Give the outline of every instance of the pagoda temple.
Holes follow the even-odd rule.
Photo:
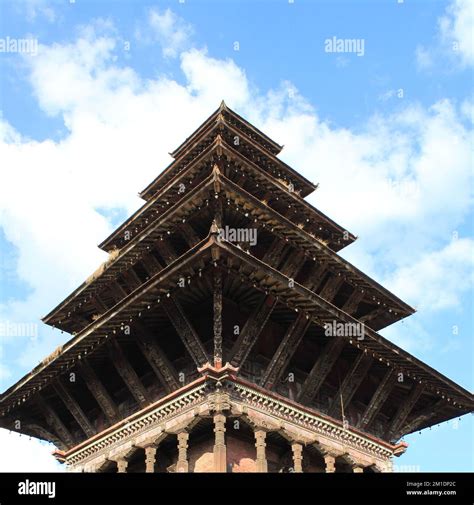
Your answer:
[[[42,320],[73,337],[0,396],[0,427],[52,442],[56,446],[55,457],[74,472],[386,472],[392,470],[392,459],[406,451],[405,435],[474,411],[474,395],[380,335],[378,331],[414,313],[412,308],[337,254],[357,238],[303,199],[317,187],[277,157],[283,148],[223,103],[172,155],[174,161],[139,194],[146,203],[99,245],[110,257],[99,269]]]

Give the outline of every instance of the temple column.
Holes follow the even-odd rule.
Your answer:
[[[177,434],[178,444],[178,460],[176,466],[176,472],[183,473],[188,473],[188,466],[187,453],[189,434],[184,431]]]
[[[295,442],[291,444],[292,452],[293,452],[294,472],[297,473],[303,473],[302,462],[303,457],[302,454],[303,445],[300,443]]]
[[[119,458],[121,459],[117,459],[117,472],[120,473],[127,473],[128,461],[124,458]]]
[[[325,456],[324,454],[324,459],[326,467],[326,473],[334,473],[335,471],[335,457],[328,454],[326,454]]]
[[[214,418],[214,423],[215,443],[213,452],[214,454],[214,472],[226,472],[227,470],[226,446],[225,441],[225,437],[226,427],[225,429],[226,417],[221,414],[215,414],[213,420]]]
[[[155,469],[156,456],[157,448],[155,445],[149,445],[144,448],[145,452],[146,473],[154,473]]]
[[[256,472],[263,473],[268,473],[268,468],[266,456],[266,445],[265,441],[266,437],[266,432],[262,430],[255,430],[256,446]]]

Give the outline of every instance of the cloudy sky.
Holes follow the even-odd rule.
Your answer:
[[[192,0],[159,1],[5,0],[0,3],[0,386],[2,392],[70,336],[50,329],[39,320],[106,259],[96,245],[142,203],[137,195],[170,161],[170,153],[224,101],[285,147],[280,157],[320,187],[308,200],[360,238],[341,254],[418,310],[410,319],[383,330],[382,334],[468,389],[473,387],[473,227],[472,222],[473,2],[464,0],[442,1],[403,0],[347,1],[272,0],[223,2]],[[406,438],[411,445],[406,455],[394,462],[400,470],[474,470],[472,415]],[[50,455],[53,446],[0,430],[0,446],[14,456],[0,459],[0,471],[59,469]],[[357,51],[338,52],[334,41],[357,40]],[[19,337],[12,331],[19,323],[31,329]],[[28,40],[22,51],[15,51],[11,41]]]

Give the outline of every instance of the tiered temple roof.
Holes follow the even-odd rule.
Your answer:
[[[414,313],[412,308],[337,254],[342,248],[354,241],[356,237],[304,200],[317,187],[276,157],[282,148],[223,103],[172,155],[174,160],[140,195],[147,202],[99,246],[110,254],[108,260],[45,318],[44,322],[74,336],[0,397],[0,426],[52,441],[67,455],[149,411],[225,371],[225,382],[234,392],[250,385],[255,396],[265,390],[267,402],[276,402],[305,416],[315,416],[334,427],[392,448],[404,435],[473,411],[474,395],[377,333],[381,329]],[[363,327],[363,335],[326,336],[328,326]],[[256,231],[256,243],[243,239],[231,240],[222,231],[226,229]]]

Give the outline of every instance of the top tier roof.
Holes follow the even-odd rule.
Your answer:
[[[170,154],[175,160],[139,194],[143,199],[148,200],[182,169],[182,160],[194,150],[196,146],[217,129],[226,127],[246,138],[256,145],[266,155],[278,164],[280,170],[293,180],[298,188],[300,196],[305,197],[314,191],[318,187],[276,157],[283,148],[231,109],[222,101],[220,107],[189,137],[174,151]]]
[[[238,128],[243,130],[246,134],[252,138],[268,151],[275,155],[279,154],[284,147],[278,144],[238,114],[229,108],[228,108],[223,99],[219,107],[201,126],[176,149],[171,154],[172,157],[176,159],[195,139],[199,137],[204,130],[215,122],[220,113],[222,114],[230,116],[239,123]]]

